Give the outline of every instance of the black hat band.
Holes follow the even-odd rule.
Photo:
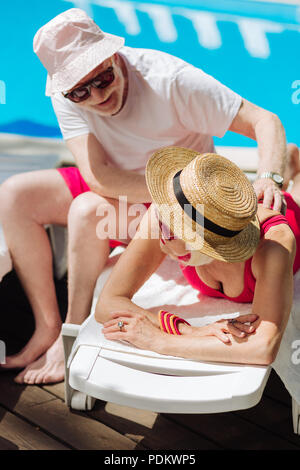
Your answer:
[[[233,231],[220,226],[216,224],[197,211],[197,210],[188,200],[183,192],[180,182],[180,176],[182,169],[176,173],[173,179],[173,187],[175,196],[179,204],[185,213],[195,222],[211,232],[216,234],[222,236],[230,238],[233,237],[241,232],[241,230],[237,231]]]

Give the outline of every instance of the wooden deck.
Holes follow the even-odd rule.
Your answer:
[[[0,450],[66,450],[70,449],[87,450],[220,450],[224,449],[245,450],[300,450],[300,437],[293,434],[290,396],[273,370],[260,403],[252,409],[228,413],[200,415],[161,414],[134,409],[100,401],[96,402],[95,408],[89,412],[80,412],[70,411],[64,403],[64,384],[41,386],[20,386],[13,382],[14,372],[0,372]]]

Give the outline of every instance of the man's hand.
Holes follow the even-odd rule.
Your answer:
[[[258,200],[263,199],[263,207],[267,208],[271,208],[273,202],[273,210],[282,212],[284,215],[286,210],[286,205],[284,197],[281,191],[277,185],[272,179],[268,178],[258,178],[253,184],[256,195]]]

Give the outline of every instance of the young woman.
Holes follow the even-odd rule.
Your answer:
[[[168,147],[156,152],[149,161],[146,172],[147,185],[152,197],[153,203],[142,221],[136,235],[118,261],[99,298],[95,313],[96,320],[104,324],[103,332],[106,338],[112,340],[124,340],[137,347],[152,350],[158,353],[183,357],[196,360],[258,364],[271,364],[275,359],[292,305],[293,289],[293,275],[300,267],[300,175],[299,156],[289,164],[293,183],[291,194],[285,193],[287,208],[285,216],[258,204],[253,188],[241,170],[226,158],[213,154],[200,155],[191,150],[175,147]],[[178,260],[184,275],[193,287],[206,295],[229,299],[235,302],[252,302],[251,314],[241,316],[234,320],[224,320],[202,327],[192,327],[182,319],[167,312],[160,312],[156,315],[134,304],[130,299],[158,267],[166,255]]]

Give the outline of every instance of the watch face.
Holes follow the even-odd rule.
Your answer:
[[[279,184],[281,184],[283,181],[283,177],[277,174],[274,174],[273,177],[274,181]]]

